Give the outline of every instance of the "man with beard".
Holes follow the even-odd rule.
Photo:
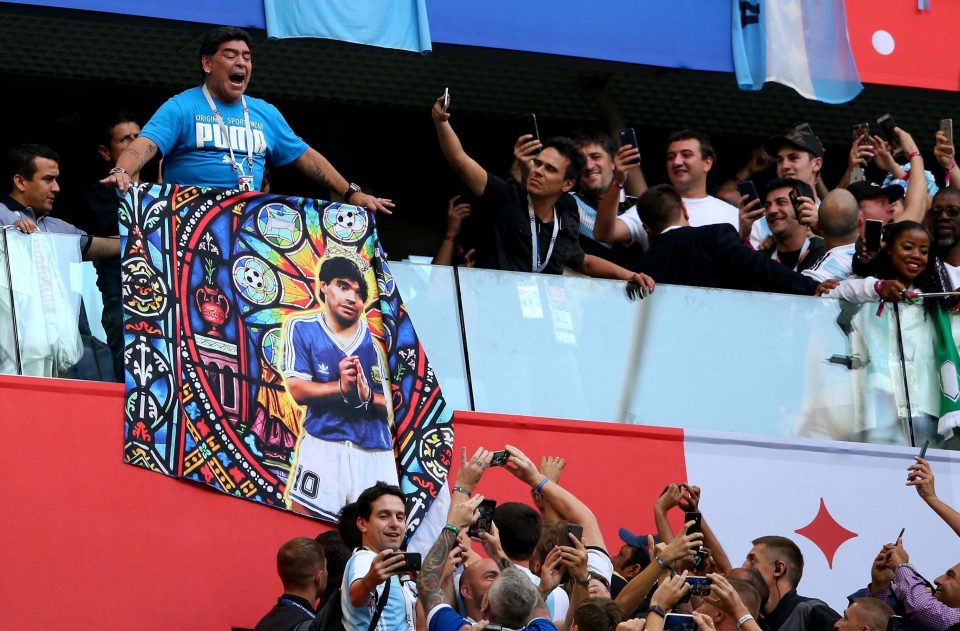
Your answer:
[[[572,139],[585,157],[585,166],[579,182],[578,191],[573,196],[576,201],[580,215],[580,243],[585,252],[607,259],[627,268],[632,268],[649,244],[636,210],[636,198],[628,194],[638,189],[641,194],[646,186],[639,186],[633,180],[643,181],[640,168],[631,170],[628,174],[615,173],[613,156],[620,154],[633,156],[639,162],[639,150],[635,148],[618,150],[610,136],[604,132],[580,133]],[[615,216],[598,224],[598,205],[615,177],[621,187]]]
[[[933,197],[933,204],[928,213],[928,224],[932,230],[942,264],[943,277],[951,290],[960,288],[960,190],[951,187],[942,189]]]

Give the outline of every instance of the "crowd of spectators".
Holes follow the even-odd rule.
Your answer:
[[[639,536],[621,527],[619,549],[609,549],[594,511],[560,483],[568,462],[557,456],[543,456],[538,466],[518,448],[506,444],[504,466],[530,493],[531,503],[486,501],[481,490],[484,475],[497,459],[495,453],[480,447],[469,459],[465,448],[453,483],[446,524],[426,555],[404,552],[405,521],[404,496],[399,488],[380,481],[340,511],[338,527],[313,539],[299,537],[283,544],[276,557],[284,594],[256,626],[256,631],[492,631],[529,629],[533,631],[659,631],[664,628],[697,631],[941,631],[960,629],[960,565],[922,570],[944,572],[930,584],[911,562],[902,538],[883,546],[874,559],[864,559],[862,585],[852,585],[842,614],[818,598],[800,595],[823,590],[802,582],[805,562],[799,546],[786,536],[757,534],[739,567],[734,565],[700,508],[701,488],[683,483],[669,484],[651,506],[657,534]],[[930,462],[918,456],[908,469],[906,483],[960,536],[960,514],[937,496]],[[683,511],[685,523],[674,533],[670,517],[672,511]]]
[[[621,130],[618,143],[607,133],[596,131],[540,140],[535,124],[515,141],[511,173],[499,174],[475,162],[454,130],[455,100],[448,89],[433,105],[432,112],[441,151],[462,185],[462,193],[449,201],[447,230],[434,262],[555,275],[571,270],[590,276],[624,280],[643,297],[661,283],[819,295],[860,301],[909,299],[922,291],[952,291],[960,287],[960,193],[949,185],[960,177],[950,130],[937,131],[932,149],[947,184],[939,190],[912,136],[898,127],[884,130],[886,137],[870,134],[868,126],[858,125],[841,180],[834,189],[821,178],[826,149],[806,122],[771,137],[715,196],[708,194],[708,179],[718,157],[708,135],[690,128],[669,134],[662,157],[670,182],[647,186],[633,129]],[[365,193],[294,132],[274,105],[246,94],[254,66],[249,36],[241,28],[219,27],[204,35],[198,57],[201,84],[169,98],[142,128],[131,115],[118,114],[105,124],[100,149],[106,176],[87,193],[83,228],[49,215],[58,191],[59,156],[41,145],[19,145],[8,152],[3,177],[8,192],[0,200],[0,223],[26,232],[45,231],[81,234],[82,255],[96,262],[104,304],[103,323],[119,378],[122,348],[117,230],[115,221],[116,191],[124,192],[156,156],[162,157],[159,179],[167,182],[269,191],[269,169],[290,165],[329,190],[333,197],[380,213],[391,213],[392,201]],[[894,247],[892,224],[912,221],[910,262],[903,248]],[[758,176],[772,161],[776,178],[760,182]]]

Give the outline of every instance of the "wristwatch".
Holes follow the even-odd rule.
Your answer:
[[[356,193],[362,192],[360,186],[354,183],[350,183],[345,191],[342,196],[345,202],[349,202],[350,198]]]
[[[661,618],[665,618],[667,612],[663,608],[658,605],[651,605],[648,609],[648,614],[653,613],[661,617]]]
[[[585,587],[589,586],[589,585],[591,578],[588,574],[587,578],[581,580],[574,577],[573,578],[573,582],[577,585],[583,586]]]

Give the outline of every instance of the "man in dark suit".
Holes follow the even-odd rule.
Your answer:
[[[755,289],[785,293],[813,295],[818,285],[815,280],[805,277],[774,261],[768,256],[752,250],[741,241],[736,230],[727,223],[690,228],[688,214],[678,193],[670,185],[658,185],[647,190],[638,200],[637,209],[646,230],[650,236],[651,244],[641,263],[642,272],[650,276],[658,283],[732,289]]]

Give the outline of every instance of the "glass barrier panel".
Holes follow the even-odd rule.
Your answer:
[[[660,285],[653,296],[636,304],[627,300],[622,282],[465,269],[459,272],[469,362],[476,410],[736,432],[910,445],[911,424],[918,443],[930,435],[934,446],[942,445],[935,433],[941,412],[940,377],[942,363],[936,356],[934,320],[920,305],[899,307],[903,349],[901,362],[895,310],[890,305],[878,316],[876,304],[852,305],[834,299]],[[908,422],[907,397],[913,422]]]
[[[624,283],[586,278],[495,271],[479,269],[460,269],[460,287],[470,369],[476,410],[494,412],[617,422],[624,394],[629,392],[633,323],[642,316],[645,304],[628,301]]]
[[[90,273],[90,265],[80,260],[80,238],[76,235],[39,232],[27,235],[14,231],[6,231],[17,339],[22,375],[97,380],[112,380],[114,375],[111,358],[103,337],[95,275]],[[91,321],[99,330],[99,336],[91,331]]]
[[[7,255],[8,249],[8,234],[12,231],[0,229],[0,374],[20,374],[20,366],[16,335],[13,307],[12,276]]]
[[[471,410],[461,331],[461,322],[453,267],[396,262],[390,262],[389,266],[418,335],[441,385],[445,399],[455,410]]]

